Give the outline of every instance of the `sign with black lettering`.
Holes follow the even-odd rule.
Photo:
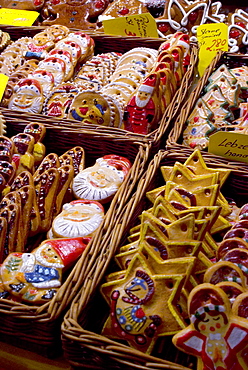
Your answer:
[[[208,152],[224,157],[234,161],[239,161],[248,163],[248,135],[236,132],[218,132],[210,136],[209,143]]]

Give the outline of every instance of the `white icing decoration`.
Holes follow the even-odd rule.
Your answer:
[[[61,286],[61,282],[58,280],[49,280],[51,281],[46,281],[38,283],[32,283],[32,284],[34,287],[42,289],[42,288],[46,289],[44,288],[54,288],[59,287]]]

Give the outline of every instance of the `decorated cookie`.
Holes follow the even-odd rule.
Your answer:
[[[38,81],[42,86],[44,97],[47,97],[49,93],[50,93],[54,86],[54,76],[51,72],[45,71],[47,70],[37,68],[28,76],[31,78],[33,78]]]
[[[44,99],[42,87],[38,81],[38,80],[27,78],[22,80],[15,86],[13,94],[10,99],[8,107],[10,109],[24,112],[33,113],[40,113],[42,109]]]
[[[108,6],[100,16],[99,14],[98,21],[101,22],[104,20],[112,19],[114,18],[133,15],[136,14],[146,13],[149,11],[148,10],[144,2],[138,0],[124,1],[118,0],[116,1],[111,3],[111,1]]]
[[[192,290],[188,299],[188,308],[191,324],[173,337],[173,343],[181,350],[197,357],[197,370],[210,369],[229,369],[234,368],[238,370],[243,370],[248,368],[242,362],[242,357],[239,352],[247,345],[248,325],[247,320],[243,319],[232,313],[230,303],[227,296],[222,289],[211,284],[204,283],[200,285]]]
[[[77,200],[63,205],[62,212],[53,220],[52,227],[52,235],[55,237],[85,237],[92,236],[99,227],[103,219],[104,214],[104,210],[101,204],[95,201],[81,200]]]
[[[103,335],[116,339],[126,340],[130,346],[143,352],[150,353],[158,336],[170,335],[181,327],[185,327],[184,320],[180,317],[177,305],[178,298],[184,281],[184,276],[176,274],[175,275],[157,274],[157,271],[152,272],[149,267],[141,256],[136,255],[129,264],[124,276],[118,275],[119,279],[114,279],[102,285],[101,292],[108,303],[110,307],[110,315],[103,328]],[[160,299],[163,295],[163,300]]]
[[[65,80],[66,69],[66,65],[65,61],[59,58],[51,56],[49,56],[43,60],[39,62],[38,68],[41,70],[45,70],[52,73],[54,78],[54,84],[55,86],[61,83]]]
[[[45,115],[46,115],[59,118],[67,118],[70,108],[70,107],[75,96],[79,93],[79,89],[73,84],[68,83],[64,83],[59,85],[55,88],[52,91],[47,97],[46,101],[45,101],[43,110]]]
[[[3,0],[1,3],[1,7],[5,8],[20,9],[25,10],[38,11],[41,9],[45,2],[45,0],[30,0],[28,1],[18,0],[15,2],[14,2],[11,0]]]
[[[231,262],[227,261],[220,261],[218,262],[217,262],[206,271],[204,277],[204,282],[214,284],[216,284],[223,281],[228,281],[235,282],[242,286],[242,287],[246,287],[246,279],[243,274],[240,268],[235,264]]]
[[[72,186],[73,192],[76,198],[81,199],[95,200],[104,203],[109,201],[115,194],[127,175],[129,170],[130,170],[131,164],[127,158],[122,157],[115,155],[107,155],[102,158],[97,159],[95,165],[87,168],[79,172],[73,180]]]
[[[150,75],[150,77],[147,77],[134,94],[129,101],[126,107],[125,125],[125,129],[129,131],[136,132],[142,134],[146,134],[151,131],[152,125],[154,121],[156,116],[157,98],[156,96],[158,87],[158,81],[156,75]]]
[[[84,29],[95,29],[96,26],[95,21],[98,15],[102,13],[108,4],[108,1],[96,1],[96,0],[89,2],[84,0],[84,2],[79,4],[74,1],[65,0],[61,0],[55,3],[49,0],[46,3],[41,13],[43,21],[42,21],[41,25],[61,24],[71,28]]]
[[[1,267],[1,277],[4,289],[17,299],[17,300],[30,303],[43,303],[53,298],[62,283],[62,271],[71,266],[84,251],[90,238],[71,238],[67,239],[45,240],[41,245],[30,253],[12,253],[6,258]]]
[[[122,123],[122,111],[118,101],[113,98],[102,93],[89,90],[86,90],[76,95],[71,105],[69,116],[70,119],[74,119],[83,123],[101,125],[106,126],[121,127]]]
[[[27,125],[24,129],[24,133],[28,134],[34,137],[34,146],[32,154],[34,158],[34,163],[36,167],[43,159],[45,155],[46,151],[45,145],[42,142],[45,136],[46,132],[46,128],[43,124],[36,122]]]
[[[228,20],[228,32],[229,36],[228,43],[230,50],[230,52],[237,52],[241,50],[248,45],[248,33],[247,29],[248,19],[248,14],[245,10],[241,9],[236,9],[234,13],[229,13]]]

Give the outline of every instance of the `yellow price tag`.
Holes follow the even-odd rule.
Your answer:
[[[197,38],[199,46],[199,57],[198,70],[201,77],[205,70],[211,62],[212,60],[219,50],[228,51],[228,26],[223,23],[213,23],[209,24],[204,24],[197,27]]]
[[[3,74],[0,74],[0,101],[1,101],[5,90],[8,82],[9,77]]]
[[[15,9],[1,8],[0,11],[0,24],[10,25],[15,26],[32,26],[32,25],[39,15],[39,13],[35,11],[31,11]]]
[[[240,133],[235,132],[222,132],[220,131],[210,136],[209,143],[208,152],[224,157],[234,161],[239,161],[248,163],[248,135]]]
[[[103,20],[104,33],[112,35],[130,36],[149,37],[158,37],[157,26],[155,20],[150,13],[144,13],[142,14],[133,15],[125,17],[120,17],[112,19],[107,20]]]

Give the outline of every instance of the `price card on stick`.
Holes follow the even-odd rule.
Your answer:
[[[205,69],[208,67],[212,60],[214,58],[218,51],[228,51],[228,26],[223,23],[212,23],[210,24],[204,24],[197,27],[197,38],[199,46],[199,57],[198,70],[201,77],[204,73]]]
[[[210,136],[209,143],[208,152],[227,158],[233,161],[239,161],[248,163],[248,135],[237,132],[224,132],[219,131]]]
[[[0,101],[1,101],[6,87],[8,82],[9,77],[5,75],[0,73]]]
[[[39,13],[35,11],[31,11],[16,9],[1,8],[0,11],[0,24],[10,25],[15,26],[24,26],[22,27],[28,26],[32,26],[32,25],[39,15]]]
[[[150,13],[141,13],[143,14],[132,15],[125,17],[121,17],[105,20],[103,20],[104,33],[112,35],[130,36],[149,37],[158,37],[157,26],[155,20]]]

